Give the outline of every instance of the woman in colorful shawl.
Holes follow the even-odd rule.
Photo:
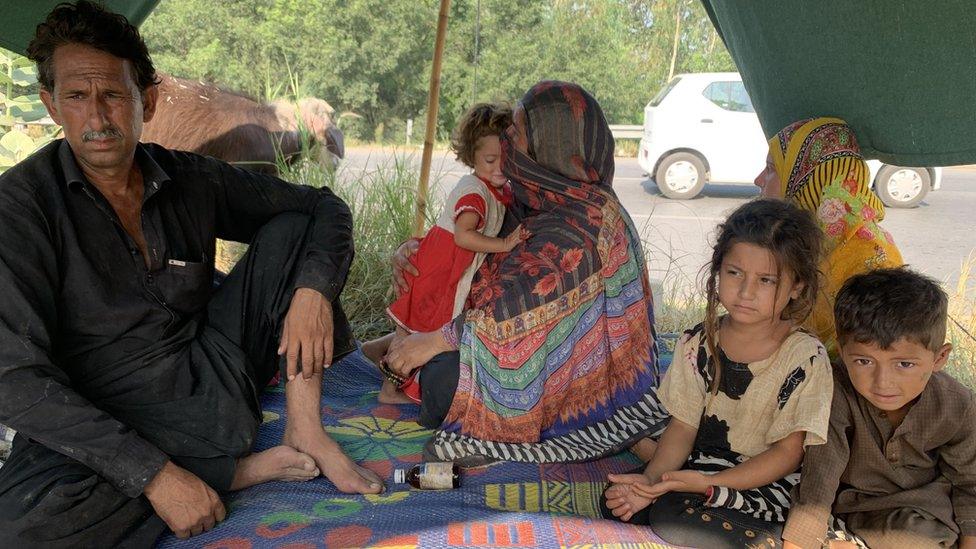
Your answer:
[[[769,152],[766,169],[755,180],[764,195],[787,200],[814,214],[826,237],[827,252],[821,270],[826,278],[824,288],[807,325],[823,342],[832,356],[836,356],[836,336],[833,317],[834,298],[845,281],[851,276],[877,268],[902,266],[902,258],[890,235],[879,226],[885,215],[883,205],[871,188],[870,172],[861,154],[855,135],[846,122],[838,118],[821,117],[798,121],[786,127],[769,140]]]
[[[403,375],[422,365],[420,423],[438,429],[427,448],[433,458],[463,462],[469,457],[531,462],[564,462],[590,460],[625,449],[644,437],[660,433],[666,417],[655,396],[659,378],[650,285],[638,233],[612,189],[614,141],[600,106],[590,94],[575,84],[547,81],[530,88],[515,110],[513,126],[502,136],[503,172],[512,180],[516,205],[531,236],[511,252],[490,255],[473,281],[466,311],[441,331],[410,336],[392,344],[385,360],[391,369]]]

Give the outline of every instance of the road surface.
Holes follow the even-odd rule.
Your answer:
[[[701,268],[710,257],[710,246],[716,225],[732,210],[757,194],[756,186],[743,184],[707,185],[700,196],[688,201],[669,200],[661,195],[633,158],[617,158],[613,187],[640,230],[647,250],[651,278],[656,286],[687,288],[696,283]],[[907,263],[952,287],[957,283],[962,262],[976,250],[976,168],[948,168],[944,172],[942,189],[929,194],[919,207],[912,209],[888,208],[884,226],[894,237]],[[363,171],[391,165],[394,153],[419,166],[420,152],[395,153],[388,149],[351,148],[341,170],[347,178]],[[434,153],[431,181],[434,194],[440,195],[450,189],[460,176],[469,172],[466,167],[456,162],[448,152],[440,151]]]

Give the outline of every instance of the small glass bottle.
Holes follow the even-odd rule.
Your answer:
[[[402,469],[394,469],[394,483],[406,483],[415,488],[423,490],[444,490],[458,488],[460,484],[460,467],[456,464],[449,462],[429,462],[415,465],[408,470]]]

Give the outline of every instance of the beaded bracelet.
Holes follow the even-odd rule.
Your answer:
[[[379,368],[384,377],[388,380],[398,388],[399,388],[405,384],[407,380],[391,370],[387,364],[384,359],[384,361],[380,361]]]

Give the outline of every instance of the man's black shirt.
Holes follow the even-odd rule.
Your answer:
[[[284,212],[300,212],[313,217],[312,235],[295,286],[316,289],[334,304],[342,289],[353,257],[352,220],[348,207],[329,190],[293,185],[272,177],[248,172],[210,158],[139,144],[135,157],[145,184],[142,219],[149,266],[108,202],[82,174],[66,141],[58,140],[0,176],[0,421],[21,433],[92,468],[129,496],[137,496],[165,462],[171,446],[186,445],[205,458],[250,447],[256,403],[252,384],[231,371],[216,372],[219,382],[209,382],[199,366],[203,354],[193,343],[203,324],[212,287],[216,238],[247,242],[272,218]],[[174,408],[184,414],[207,413],[213,427],[207,434],[181,430],[184,420],[173,416]],[[340,311],[335,316],[335,356],[351,349],[349,326]],[[138,431],[119,419],[131,413],[158,417],[160,432]],[[200,445],[185,443],[188,438],[200,438]]]

